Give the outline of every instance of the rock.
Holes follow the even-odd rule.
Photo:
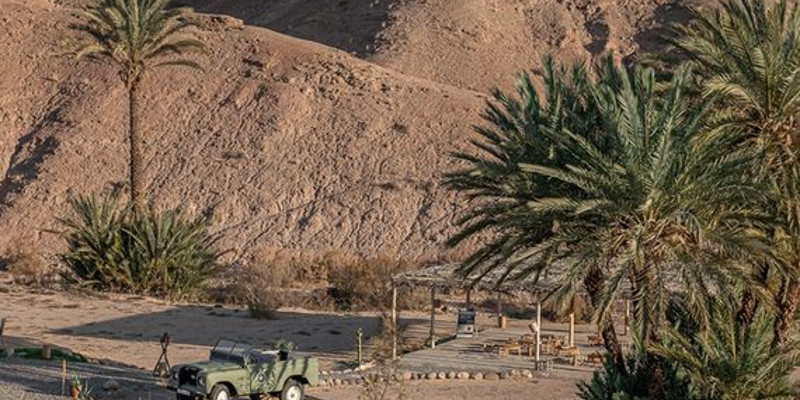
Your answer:
[[[482,373],[480,372],[474,372],[470,375],[470,379],[477,380],[481,380],[484,378]]]
[[[120,389],[120,385],[117,381],[113,379],[108,379],[110,380],[107,380],[103,383],[102,388],[107,391],[115,391]]]
[[[352,386],[356,386],[361,385],[361,379],[355,378],[353,378],[348,381],[348,384]]]
[[[528,379],[532,379],[534,376],[532,371],[528,370],[524,370],[521,372],[521,376],[524,378]]]
[[[499,378],[502,380],[506,380],[511,378],[511,374],[507,371],[504,371],[499,374]]]
[[[401,375],[403,381],[407,381],[412,379],[413,375],[411,372],[407,371],[403,371]]]
[[[333,386],[340,386],[342,384],[342,380],[337,378],[338,379],[333,379],[332,384],[333,382]]]
[[[435,379],[437,378],[437,374],[435,372],[431,372],[426,375],[426,379],[431,380]]]
[[[437,379],[446,379],[446,373],[442,371],[441,371],[437,373]]]
[[[500,379],[500,377],[498,373],[494,372],[486,372],[483,377],[485,379],[483,380],[495,381]]]
[[[508,371],[509,375],[513,378],[519,377],[520,375],[520,371],[515,369],[512,369]]]
[[[200,29],[208,31],[216,31],[239,30],[244,29],[244,24],[243,20],[225,15],[199,14],[195,14],[190,17],[196,25],[197,24]]]
[[[456,377],[456,373],[452,371],[448,372],[447,371],[446,378],[449,379],[455,379]]]
[[[463,371],[456,373],[456,378],[460,380],[464,380],[469,379],[470,376],[468,372]]]

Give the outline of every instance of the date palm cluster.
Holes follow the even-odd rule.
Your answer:
[[[645,384],[624,386],[607,374],[596,378],[581,391],[584,398],[686,398],[670,392],[680,380],[697,399],[740,399],[793,398],[795,392],[786,377],[796,363],[795,316],[800,298],[800,168],[798,161],[800,102],[800,11],[786,1],[728,0],[709,10],[695,10],[694,21],[675,28],[666,70],[639,64],[619,66],[611,55],[596,66],[561,66],[546,58],[540,76],[542,83],[540,91],[529,74],[521,75],[515,96],[495,90],[471,150],[454,154],[464,167],[447,175],[444,183],[468,199],[459,221],[460,230],[448,243],[455,246],[478,236],[484,244],[462,264],[461,273],[478,278],[500,270],[504,280],[511,281],[557,268],[564,278],[548,299],[564,305],[581,292],[587,293],[608,350],[610,372]],[[620,352],[613,321],[612,306],[620,299],[630,299],[639,358],[633,362]]]

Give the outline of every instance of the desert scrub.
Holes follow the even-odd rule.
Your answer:
[[[72,211],[70,215],[60,220],[65,230],[61,233],[68,245],[68,250],[59,256],[77,279],[98,289],[164,297],[177,300],[191,298],[199,294],[203,288],[207,279],[218,271],[220,252],[216,249],[215,240],[208,232],[206,221],[201,218],[192,218],[179,211],[156,212],[152,210],[135,212],[126,207],[119,207],[116,194],[107,194],[100,196],[77,197],[69,200]]]
[[[6,270],[16,284],[26,285],[38,287],[46,287],[58,281],[59,274],[56,268],[45,260],[45,258],[25,246],[17,245],[13,247],[17,250],[4,259],[2,263],[6,265]]]

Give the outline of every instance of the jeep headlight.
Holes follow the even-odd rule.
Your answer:
[[[197,381],[198,386],[203,387],[203,389],[206,385],[206,381],[205,376],[201,376],[198,376]]]

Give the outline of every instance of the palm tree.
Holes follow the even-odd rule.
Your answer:
[[[676,364],[679,371],[691,381],[690,387],[698,399],[742,400],[793,399],[798,394],[797,387],[790,382],[789,376],[800,363],[800,343],[792,340],[778,347],[772,346],[772,332],[773,319],[768,312],[758,312],[743,330],[736,320],[737,307],[722,300],[712,306],[713,323],[709,324],[707,329],[687,334],[681,326],[669,330],[665,333],[664,344],[656,346],[653,351]]]
[[[782,0],[770,8],[761,0],[728,0],[722,4],[722,9],[711,12],[696,12],[696,23],[678,28],[678,36],[672,43],[701,72],[699,85],[705,97],[720,97],[722,108],[717,123],[738,126],[748,134],[740,145],[760,154],[763,167],[761,174],[774,190],[773,218],[777,221],[772,233],[773,243],[780,263],[771,267],[762,264],[757,273],[763,281],[775,277],[781,280],[773,297],[778,306],[778,316],[775,320],[775,345],[781,344],[787,339],[800,298],[800,280],[797,275],[800,264],[800,198],[797,188],[800,184],[800,172],[798,164],[800,121],[797,117],[800,112],[800,13],[796,5],[789,7],[786,0]],[[757,303],[750,292],[743,299],[740,319],[745,323],[752,317]]]
[[[552,96],[544,107],[527,100],[525,110],[512,104],[503,120],[490,108],[489,118],[498,129],[481,131],[490,142],[477,144],[485,156],[458,155],[471,166],[448,177],[447,183],[456,190],[463,191],[479,205],[461,220],[463,229],[453,240],[454,244],[477,234],[494,233],[496,238],[467,260],[462,272],[480,275],[497,268],[506,268],[506,277],[534,274],[555,263],[563,265],[563,284],[554,294],[557,301],[571,298],[592,271],[599,270],[607,280],[597,300],[598,322],[602,324],[612,303],[626,291],[631,291],[638,332],[646,347],[660,341],[672,290],[682,288],[697,319],[707,320],[706,297],[722,287],[749,283],[750,267],[737,261],[763,253],[765,247],[754,224],[762,217],[762,190],[751,180],[752,156],[746,152],[729,151],[739,136],[725,127],[705,131],[713,101],[694,104],[683,93],[689,73],[681,70],[661,93],[651,69],[636,68],[632,75],[617,67],[602,69],[599,80],[578,85],[587,91],[574,102],[565,101],[570,96]],[[653,398],[664,397],[657,378],[653,386]],[[568,111],[555,113],[550,110],[565,107]]]
[[[560,165],[573,159],[573,154],[556,146],[557,141],[542,131],[559,131],[563,129],[584,133],[600,147],[606,146],[601,131],[598,106],[593,97],[589,96],[591,83],[586,69],[578,65],[570,69],[556,66],[551,57],[545,57],[542,75],[545,91],[539,94],[529,74],[523,74],[518,81],[518,100],[498,90],[494,92],[495,103],[489,103],[484,118],[490,125],[476,129],[484,140],[471,142],[480,150],[479,156],[468,152],[456,153],[455,157],[469,165],[466,169],[447,174],[446,183],[451,189],[462,192],[479,204],[476,208],[467,210],[459,222],[462,230],[448,241],[449,245],[455,246],[471,237],[490,231],[498,233],[494,241],[467,259],[462,272],[469,274],[475,272],[482,276],[510,261],[513,255],[532,248],[552,234],[553,219],[548,216],[532,220],[526,202],[556,191],[559,183],[541,177],[522,174],[520,164],[534,160],[551,165]],[[621,372],[625,369],[623,354],[610,315],[604,318],[600,330],[606,347]],[[600,265],[590,265],[585,270],[585,286],[594,305],[598,304],[606,279]],[[516,277],[535,273],[546,259],[542,258],[516,273]],[[616,70],[609,68],[603,79],[613,84]],[[511,261],[506,276],[510,275],[518,265]]]
[[[87,37],[77,52],[79,58],[87,57],[112,63],[118,68],[119,74],[128,92],[129,118],[128,134],[130,155],[129,164],[131,202],[135,210],[143,209],[146,203],[142,141],[142,133],[139,124],[139,85],[148,70],[166,66],[183,66],[202,70],[198,63],[183,57],[186,53],[201,52],[204,48],[203,44],[185,30],[193,24],[185,18],[187,8],[169,8],[170,0],[100,0],[82,9],[85,21],[72,27],[77,31],[85,33]]]

